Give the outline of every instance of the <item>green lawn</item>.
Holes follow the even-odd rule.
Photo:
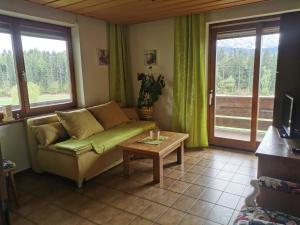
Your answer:
[[[8,105],[11,104],[11,98],[9,97],[0,97],[0,106]]]
[[[70,99],[70,95],[68,94],[41,94],[38,98],[38,99],[31,103],[34,103],[45,102],[52,101],[66,100]],[[18,103],[12,103],[12,98],[10,97],[0,97],[0,106],[2,106],[11,104],[18,105]]]

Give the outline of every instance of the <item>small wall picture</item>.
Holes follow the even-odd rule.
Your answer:
[[[97,49],[97,54],[98,64],[101,65],[108,65],[109,63],[109,53],[107,49]]]
[[[144,65],[147,66],[152,65],[156,65],[157,63],[157,50],[144,50]]]

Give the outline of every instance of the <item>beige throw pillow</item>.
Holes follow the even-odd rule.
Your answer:
[[[93,116],[88,110],[84,109],[79,109],[81,110],[77,110],[68,112],[56,112],[57,116],[58,116],[59,120],[66,130],[71,137],[77,139],[83,139],[88,137],[96,133],[102,132],[104,130],[102,126]]]
[[[112,101],[101,105],[90,107],[88,109],[101,124],[103,125],[104,129],[109,129],[116,126],[124,123],[129,122],[129,120],[125,113],[121,110],[120,106],[114,101]]]
[[[140,120],[137,112],[136,108],[132,107],[125,107],[127,108],[122,108],[122,110],[126,115],[129,119],[130,120],[136,121]]]
[[[58,122],[54,122],[54,123],[45,124],[37,126],[33,126],[32,128],[36,138],[40,145],[45,146],[55,143],[59,141],[63,141],[69,138],[69,136],[63,126]]]

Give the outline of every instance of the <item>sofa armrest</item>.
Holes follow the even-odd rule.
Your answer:
[[[39,164],[37,161],[38,143],[32,129],[33,126],[36,126],[49,123],[58,122],[58,118],[57,118],[56,114],[51,114],[47,115],[44,115],[35,117],[27,118],[26,121],[27,145],[28,144],[30,160],[31,162],[31,167],[34,171],[39,173],[42,172],[41,167],[40,169]]]
[[[279,211],[266,209],[267,208],[255,207],[243,207],[235,219],[233,224],[236,225],[299,225],[300,223],[299,218]]]
[[[285,224],[281,224],[273,222],[263,220],[257,219],[253,219],[248,221],[242,220],[238,221],[237,220],[236,225],[283,225]]]
[[[270,189],[290,194],[300,195],[300,184],[298,183],[291,182],[278,179],[264,176],[263,176],[256,180],[251,180],[250,184],[254,187],[254,189],[252,193],[246,197],[245,202],[246,206],[249,207],[255,207],[257,206],[256,199],[260,194],[260,189],[261,187]]]
[[[256,199],[259,195],[260,193],[259,184],[259,180],[251,180],[250,184],[254,187],[254,189],[252,193],[246,197],[245,201],[245,205],[248,207],[255,207],[257,206]]]
[[[300,184],[288,181],[278,179],[264,176],[263,176],[258,179],[259,185],[261,187],[267,188],[270,189],[291,194],[300,195]]]

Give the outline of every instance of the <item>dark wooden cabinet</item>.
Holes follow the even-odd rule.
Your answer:
[[[258,148],[255,154],[258,158],[258,177],[265,176],[293,182],[300,183],[300,154],[294,154],[292,150],[292,146],[300,146],[300,139],[285,139],[280,137],[278,130],[274,127],[270,127]],[[300,195],[294,195],[278,191],[272,190],[268,188],[260,188],[260,194],[257,200],[258,205],[265,208],[272,210],[278,210],[300,218],[300,207],[299,209]]]
[[[271,126],[268,130],[265,136],[259,146],[255,154],[258,158],[258,177],[263,176],[267,176],[284,180],[300,183],[300,154],[294,154],[292,150],[292,146],[300,146],[300,139],[289,139],[281,138],[277,128]]]
[[[277,74],[275,95],[274,116],[274,126],[280,127],[282,123],[281,119],[282,117],[282,104],[284,95],[288,94],[295,97],[296,100],[295,105],[295,114],[297,115],[295,119],[295,128],[300,128],[300,28],[300,12],[294,12],[281,15],[280,28],[280,40],[278,53],[278,57]]]

